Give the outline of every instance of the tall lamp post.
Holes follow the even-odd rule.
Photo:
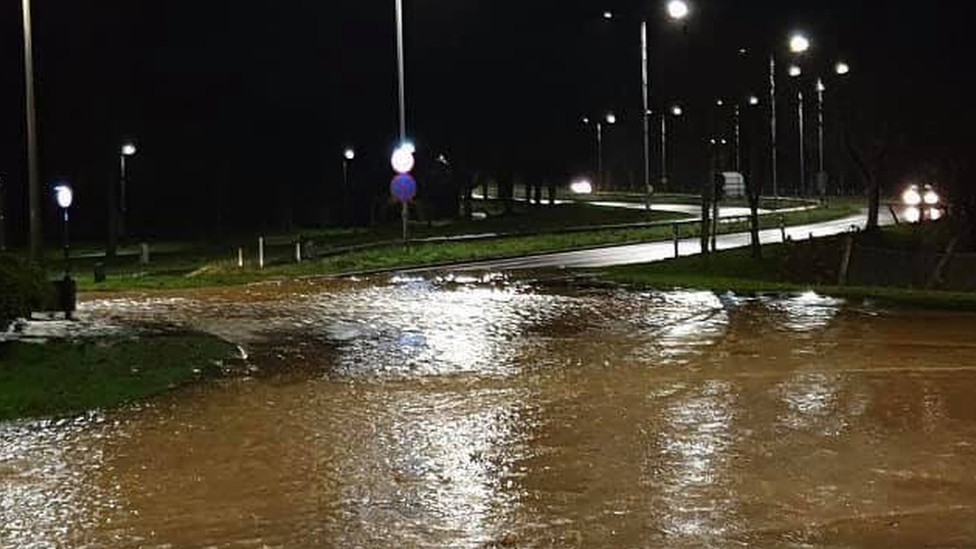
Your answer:
[[[399,128],[399,142],[391,158],[391,163],[396,173],[402,176],[407,175],[414,168],[415,162],[414,156],[416,148],[407,140],[406,113],[405,64],[404,31],[403,0],[395,0],[396,24],[396,35],[398,82]],[[401,213],[404,245],[408,240],[409,210],[409,201],[401,198]],[[413,192],[416,193],[416,181],[409,177],[414,187]]]
[[[597,190],[601,191],[605,190],[604,170],[603,139],[603,133],[604,123],[611,126],[617,123],[617,116],[611,112],[605,115],[604,120],[596,119],[595,125],[588,116],[583,118],[584,125],[594,125],[596,138],[597,158]]]
[[[31,0],[22,0],[25,74],[26,123],[29,182],[29,225],[30,257],[33,262],[37,263],[42,259],[43,239],[43,231],[41,209],[41,189],[39,171],[34,80],[33,46],[32,31]]]
[[[777,119],[777,89],[776,82],[777,68],[776,55],[775,51],[770,54],[769,75],[770,109],[770,137],[773,191],[775,197],[779,197],[778,168],[778,142]],[[809,39],[801,33],[794,33],[789,40],[789,51],[795,55],[800,55],[808,51],[811,45]]]
[[[741,137],[741,133],[743,111],[743,107],[748,108],[755,107],[760,104],[760,100],[758,96],[754,95],[749,95],[743,99],[743,102],[736,101],[732,105],[733,136],[734,142],[734,171],[741,172],[742,168]],[[717,107],[722,107],[727,103],[720,98],[716,103]]]
[[[826,195],[826,187],[828,183],[828,177],[825,166],[825,93],[827,89],[823,78],[818,78],[816,83],[817,101],[817,120],[818,126],[817,130],[818,144],[818,191]],[[843,61],[838,61],[834,67],[834,74],[840,78],[847,76],[850,72],[850,65]]]
[[[343,151],[343,195],[347,212],[347,216],[350,212],[350,193],[348,181],[349,167],[351,162],[355,160],[356,156],[355,150],[350,146]]]
[[[126,228],[126,219],[128,208],[128,194],[127,190],[128,182],[128,174],[127,159],[136,155],[138,151],[136,145],[131,142],[127,142],[121,146],[119,153],[120,168],[119,218],[118,231],[120,237],[124,239],[127,233]]]
[[[354,148],[346,148],[343,153],[343,184],[344,188],[348,188],[348,176],[349,164],[355,159],[356,155]]]
[[[799,180],[797,186],[797,195],[801,196],[806,194],[806,181],[805,134],[805,124],[804,99],[803,89],[798,89],[797,94],[798,134],[799,166]],[[803,73],[801,68],[797,65],[792,65],[789,70],[789,76],[795,79],[799,79]]]
[[[642,18],[640,26],[641,62],[642,92],[643,132],[643,144],[644,180],[646,195],[646,208],[650,211],[652,197],[654,189],[651,183],[650,164],[650,119],[651,115],[650,106],[650,85],[648,39],[648,19]],[[666,5],[667,14],[670,20],[677,22],[686,19],[689,15],[691,10],[688,3],[684,0],[670,0]],[[604,19],[613,20],[613,12],[605,11]]]
[[[70,263],[69,219],[69,210],[73,202],[73,191],[70,185],[66,183],[60,183],[54,188],[56,203],[62,211],[63,219],[63,252],[65,264],[64,278],[66,280],[70,279],[71,268]]]
[[[670,109],[662,111],[661,118],[661,175],[660,180],[662,185],[662,189],[666,189],[668,182],[668,165],[667,161],[668,157],[668,131],[667,122],[669,114],[675,118],[681,117],[684,113],[683,108],[679,105],[673,105]]]

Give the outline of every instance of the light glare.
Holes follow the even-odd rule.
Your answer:
[[[401,174],[406,174],[412,171],[415,166],[414,152],[411,145],[407,144],[404,144],[396,150],[393,154],[391,161],[392,166],[395,172]]]
[[[137,148],[133,143],[128,143],[123,145],[121,151],[124,156],[134,156],[137,152]]]
[[[791,65],[789,68],[789,76],[794,77],[798,77],[802,75],[802,69],[797,65]]]
[[[593,188],[591,182],[585,179],[583,179],[572,182],[570,188],[573,193],[582,195],[587,194],[592,194]]]
[[[915,207],[919,206],[922,203],[923,199],[917,187],[913,185],[903,193],[902,198],[903,203],[908,206]]]
[[[55,196],[58,206],[63,209],[67,209],[70,208],[73,202],[73,190],[69,185],[63,184],[55,187]]]
[[[845,62],[840,62],[836,64],[835,70],[836,74],[841,75],[845,75],[849,74],[850,70],[850,66]]]
[[[672,107],[671,111],[674,116],[679,117],[683,115],[683,108],[680,106],[676,105]]]
[[[350,148],[346,148],[343,154],[344,158],[348,161],[351,161],[355,159],[355,153],[354,149]]]
[[[810,46],[810,42],[808,38],[801,34],[795,34],[791,37],[789,46],[792,53],[801,54],[809,50]]]
[[[690,11],[689,5],[684,0],[672,0],[667,5],[667,10],[669,17],[673,20],[681,20],[685,18],[689,15]]]
[[[917,207],[913,206],[908,208],[904,211],[904,215],[905,219],[908,223],[917,223],[921,221],[921,210]]]

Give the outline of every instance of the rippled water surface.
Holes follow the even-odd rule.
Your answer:
[[[208,331],[243,345],[256,375],[204,383],[129,409],[68,420],[0,424],[0,547],[332,547],[341,548],[620,547],[976,547],[976,316],[849,305],[813,295],[749,299],[695,292],[652,293],[541,287],[490,276],[476,279],[403,279],[343,282],[302,282],[148,297],[128,296],[87,302],[82,313],[114,323],[165,323]]]

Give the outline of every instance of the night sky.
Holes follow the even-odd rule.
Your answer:
[[[219,226],[253,229],[277,224],[292,203],[296,221],[324,220],[341,182],[341,147],[355,144],[359,155],[352,179],[363,196],[380,193],[389,181],[388,157],[397,131],[393,1],[171,1],[163,2],[34,0],[35,43],[43,180],[68,177],[78,189],[77,231],[92,237],[104,230],[107,183],[117,176],[117,149],[125,137],[134,137],[142,150],[132,164],[132,211],[142,232],[208,232]],[[623,121],[607,138],[608,160],[623,180],[640,169],[638,15],[651,14],[652,100],[655,107],[678,99],[692,112],[706,112],[716,96],[734,96],[750,88],[766,99],[765,58],[773,48],[785,56],[788,32],[804,29],[815,43],[806,65],[810,72],[823,71],[841,56],[855,67],[851,85],[905,128],[919,145],[971,146],[972,100],[964,76],[970,64],[963,40],[967,16],[955,2],[891,2],[706,0],[695,3],[693,18],[684,26],[663,23],[663,7],[651,2],[522,0],[406,0],[408,125],[424,159],[443,153],[464,170],[564,180],[593,166],[592,134],[578,123],[581,116],[613,110]],[[0,8],[0,174],[5,184],[11,230],[23,234],[26,194],[20,1],[6,0]],[[709,129],[703,117],[690,116],[685,127],[676,129],[675,151],[691,151]],[[678,173],[693,174],[694,155],[675,152]],[[600,19],[605,8],[620,14],[612,24]],[[741,46],[751,51],[744,59],[736,54]]]

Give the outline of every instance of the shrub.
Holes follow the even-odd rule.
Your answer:
[[[53,291],[42,270],[38,268],[30,266],[17,257],[9,255],[0,255],[0,331],[5,330],[10,323],[17,318],[29,316],[32,311],[46,309],[54,300]]]

